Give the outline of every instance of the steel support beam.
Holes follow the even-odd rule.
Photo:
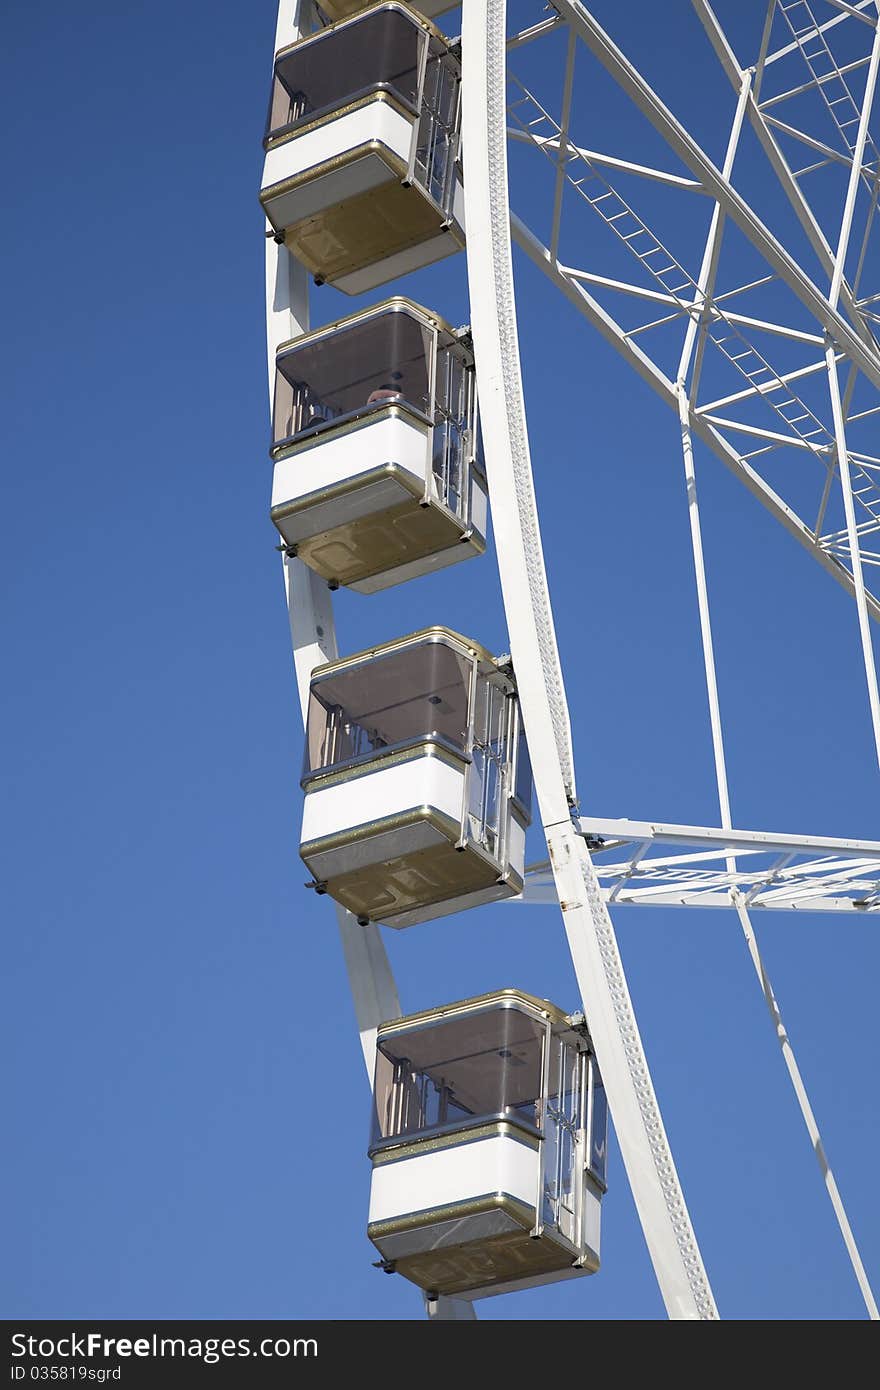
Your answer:
[[[676,414],[678,414],[678,400],[675,385],[637,345],[631,342],[626,332],[582,285],[567,275],[564,268],[552,261],[548,250],[516,215],[511,214],[511,229],[514,240],[533,262]],[[852,576],[846,568],[821,548],[814,533],[706,419],[690,408],[689,421],[691,429],[744,484],[786,529],[851,596],[855,594]],[[869,614],[876,620],[880,620],[880,602],[870,592],[866,597]]]
[[[585,843],[572,822],[556,722],[561,699],[566,731],[568,721],[538,526],[522,392],[512,272],[507,184],[505,85],[505,0],[470,0],[463,10],[463,141],[467,195],[467,249],[473,331],[493,521],[511,649],[535,777],[536,791],[572,958],[606,1088],[619,1145],[660,1289],[670,1317],[688,1319],[718,1317],[679,1183],[647,1065],[612,926]]]
[[[676,153],[763,257],[846,354],[875,385],[880,387],[880,357],[874,344],[864,342],[765,225],[745,200],[726,179],[688,131],[684,128],[592,15],[576,0],[557,0],[556,6],[612,77],[650,121],[672,150]],[[735,85],[740,88],[741,76]]]
[[[832,250],[794,176],[754,95],[748,105],[749,120],[788,199],[823,269],[829,277],[833,274],[834,259]],[[691,0],[723,68],[735,90],[739,91],[743,78],[743,71],[707,0]],[[855,328],[855,336],[866,345],[866,349],[877,361],[876,344],[849,286],[845,282],[842,286],[841,300]],[[846,347],[829,322],[811,310],[834,339]],[[814,292],[821,298],[821,292],[813,285]],[[762,67],[772,60],[767,57]],[[873,375],[874,384],[880,384]]]

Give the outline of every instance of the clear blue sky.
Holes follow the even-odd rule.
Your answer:
[[[6,212],[0,231],[5,278],[3,644],[6,1149],[2,1314],[8,1318],[421,1318],[419,1293],[374,1269],[366,1235],[368,1095],[332,910],[305,890],[299,846],[301,730],[269,496],[259,174],[275,3],[8,3],[2,83]],[[717,823],[681,463],[673,418],[526,265],[518,280],[528,411],[554,606],[569,692],[585,813]],[[667,1128],[722,1317],[738,1319],[855,1319],[864,1314],[735,919],[722,914],[618,911],[619,940]],[[880,838],[877,784],[852,604],[718,464],[703,455],[700,478],[736,824],[751,827]],[[759,916],[763,948],[870,1274],[880,1282],[874,1017],[880,945],[871,919]],[[556,910],[490,907],[387,936],[408,1011],[511,983],[575,1009],[579,1002]],[[654,1320],[664,1313],[614,1143],[598,1277],[481,1304],[481,1318]],[[442,621],[501,651],[507,647],[493,554],[376,599],[340,593],[336,610],[343,651]],[[722,81],[691,10],[641,1],[598,8],[618,39],[655,72],[664,96],[699,116]],[[460,323],[468,317],[463,257],[407,281],[405,291]],[[355,305],[328,288],[313,296],[316,323]],[[728,93],[701,133],[720,159]]]

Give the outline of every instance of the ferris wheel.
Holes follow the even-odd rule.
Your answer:
[[[267,334],[274,470],[271,515],[279,534],[306,745],[301,853],[316,891],[334,902],[374,1105],[370,1234],[382,1264],[420,1287],[430,1318],[469,1318],[478,1299],[598,1270],[607,1106],[666,1312],[673,1319],[719,1317],[660,1112],[612,924],[614,905],[725,909],[740,923],[868,1317],[879,1313],[757,941],[752,915],[762,909],[852,914],[880,912],[880,842],[733,827],[697,483],[702,455],[715,457],[851,597],[878,761],[880,706],[872,630],[880,605],[869,579],[880,562],[880,455],[872,441],[880,389],[880,132],[874,133],[880,38],[878,0],[754,0],[749,6],[693,0],[729,123],[726,149],[713,159],[588,8],[576,1],[463,0],[460,36],[443,32],[446,1],[279,0],[261,203],[266,215]],[[554,628],[529,448],[513,268],[514,245],[580,315],[591,351],[601,338],[670,409],[669,441],[682,457],[719,810],[714,827],[581,815],[566,690]],[[405,1015],[381,932],[495,902],[557,905],[582,998],[577,1013],[511,988]],[[496,656],[471,635],[435,625],[354,654],[337,651],[332,596],[349,587],[382,604],[385,591],[484,553],[491,515],[510,651]],[[462,329],[406,296],[406,275],[455,254],[468,281],[471,322]],[[342,319],[312,327],[309,282],[376,299]],[[605,83],[635,116],[607,129],[585,111],[584,94]],[[532,819],[542,827],[547,857],[525,864],[525,832]],[[741,152],[748,131],[766,157],[760,178]]]

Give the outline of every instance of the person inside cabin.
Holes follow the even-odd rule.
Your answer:
[[[403,394],[398,388],[391,384],[385,383],[380,387],[372,391],[367,399],[367,404],[380,403],[390,400],[403,399]]]

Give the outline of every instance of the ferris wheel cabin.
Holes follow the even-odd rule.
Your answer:
[[[483,1297],[596,1272],[599,1266],[600,1206],[606,1179],[607,1115],[605,1095],[583,1014],[567,1016],[554,1005],[517,990],[505,989],[383,1024],[378,1030],[370,1156],[373,1164],[368,1233],[386,1269],[402,1274],[430,1295]]]
[[[313,672],[307,720],[301,857],[314,877],[314,885],[355,914],[360,921],[402,927],[520,893],[523,881],[526,828],[530,820],[531,772],[512,671],[507,659],[496,659],[481,646],[444,627],[438,626],[319,667]]]
[[[465,332],[456,333],[439,318],[400,296],[281,346],[276,357],[272,456],[275,461],[271,516],[289,551],[332,584],[372,593],[484,552],[488,505],[486,482],[478,452],[475,371]]]
[[[280,50],[276,55],[265,148],[266,155],[260,200],[275,234],[318,280],[356,295],[454,253],[464,245],[462,181],[458,160],[460,123],[460,64],[442,35],[429,21],[395,0],[355,14]]]

